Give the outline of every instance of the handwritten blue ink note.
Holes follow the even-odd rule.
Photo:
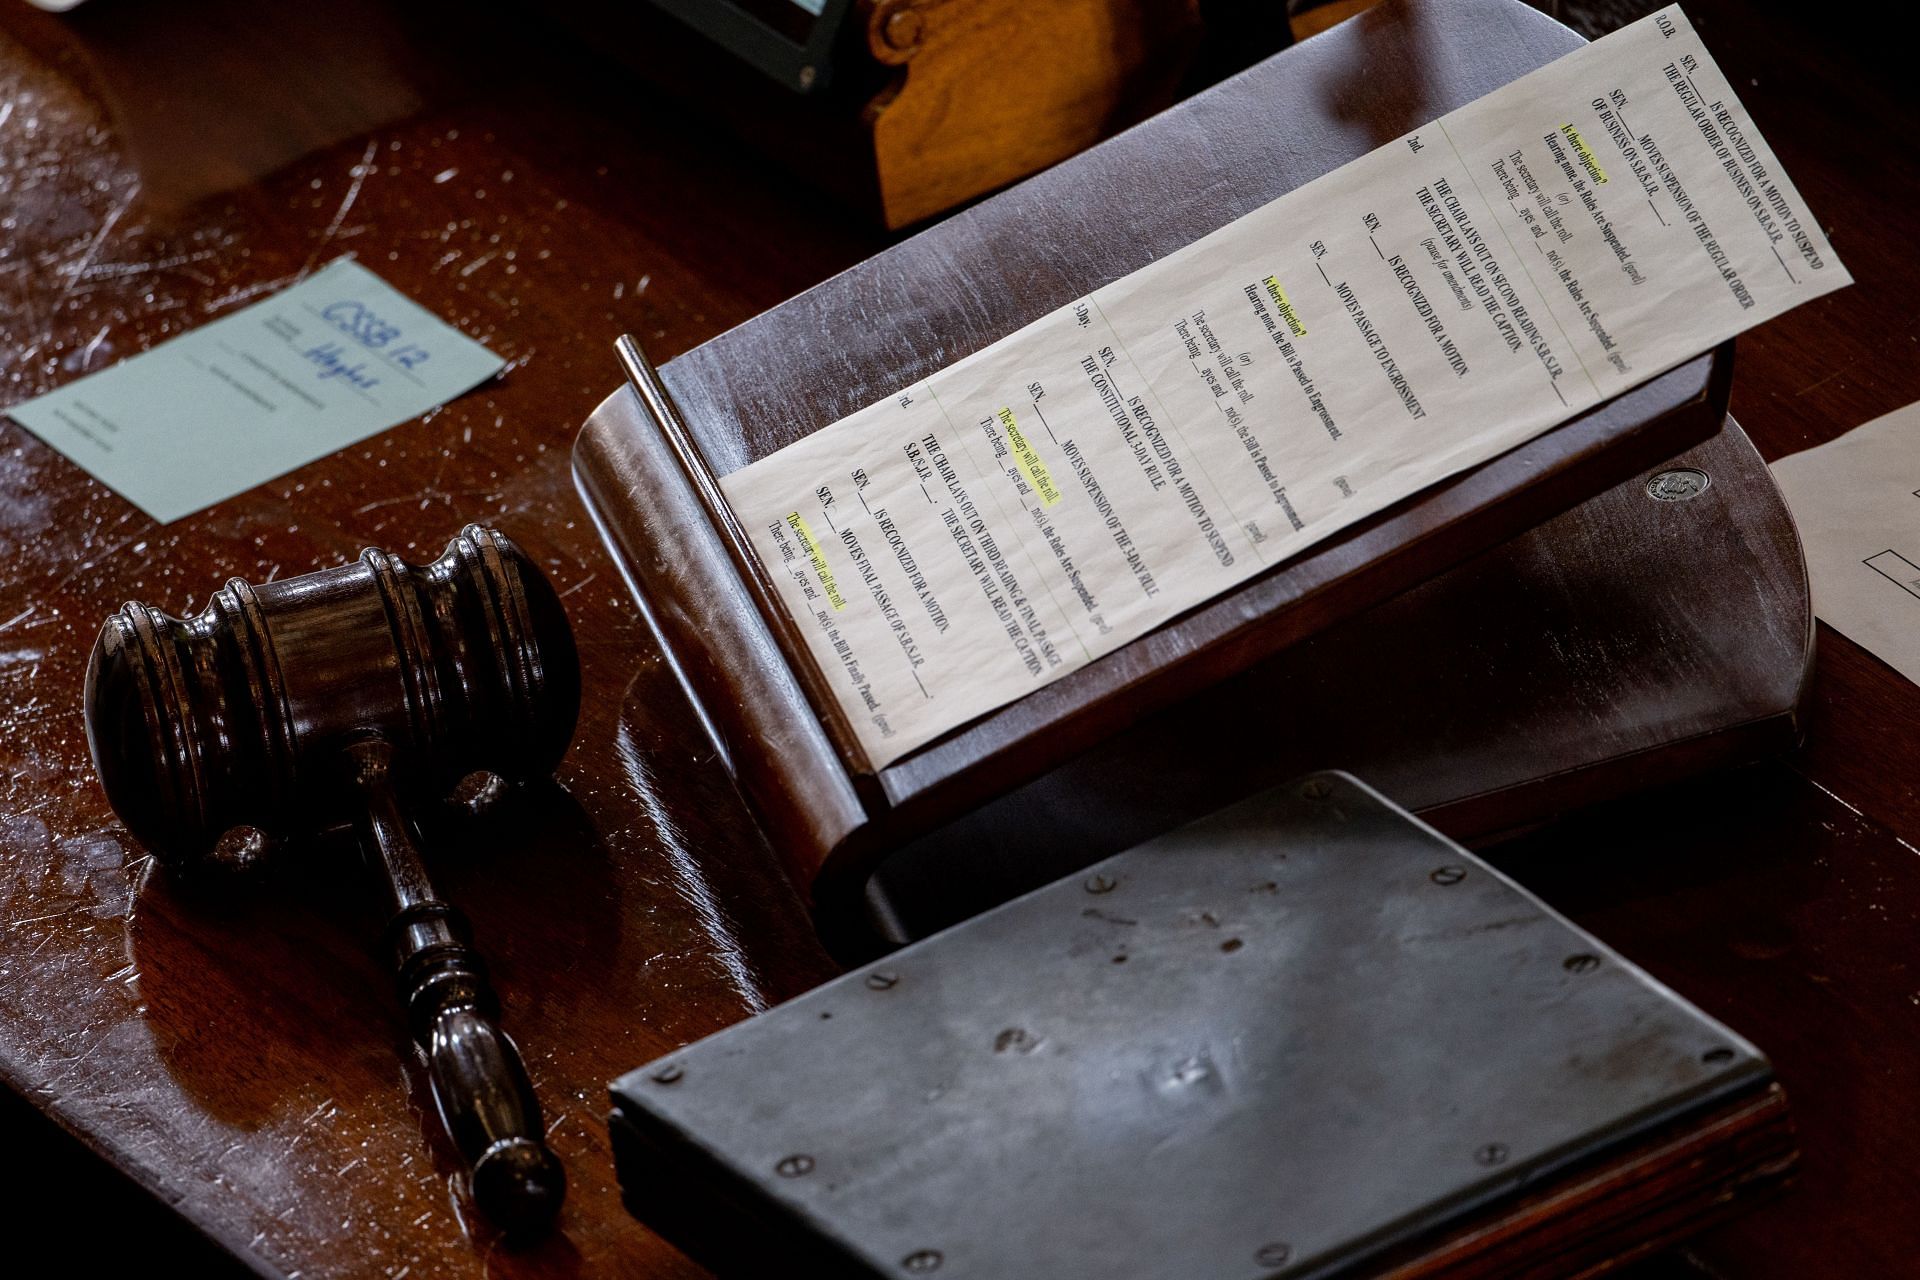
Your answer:
[[[286,290],[8,411],[11,417],[162,523],[180,518],[428,411],[499,371],[502,359],[442,322],[354,261],[342,258]]]

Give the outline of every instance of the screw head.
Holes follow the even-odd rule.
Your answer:
[[[817,69],[810,64],[800,67],[797,78],[799,88],[804,91],[810,89],[817,78]]]
[[[1110,892],[1117,887],[1117,880],[1103,873],[1095,873],[1086,879],[1083,886],[1086,891],[1091,894],[1104,894]]]
[[[684,1070],[679,1064],[671,1063],[657,1068],[650,1077],[654,1082],[663,1085],[670,1085],[678,1082],[684,1077]]]
[[[1474,1157],[1477,1163],[1487,1167],[1494,1167],[1505,1163],[1510,1153],[1507,1146],[1498,1142],[1486,1144],[1477,1150]]]
[[[1266,1267],[1277,1267],[1285,1265],[1291,1259],[1291,1248],[1289,1244],[1279,1241],[1273,1241],[1262,1245],[1255,1251],[1254,1258],[1257,1264]]]
[[[1012,1050],[1023,1054],[1031,1052],[1038,1046],[1038,1039],[1022,1027],[1010,1027],[999,1032],[995,1037],[993,1043],[993,1051],[998,1054]]]
[[[815,1166],[815,1160],[808,1154],[794,1154],[781,1159],[775,1166],[776,1171],[781,1177],[792,1178],[802,1177],[812,1172]]]
[[[921,1274],[929,1273],[938,1269],[943,1261],[943,1256],[938,1250],[923,1249],[913,1252],[902,1259],[901,1265],[908,1273]]]
[[[1432,871],[1429,877],[1431,881],[1437,885],[1446,886],[1457,884],[1466,878],[1467,872],[1465,868],[1457,865],[1449,864],[1440,866]]]
[[[510,784],[500,775],[484,770],[476,770],[462,777],[449,797],[449,803],[473,817],[483,816],[497,808],[511,790]]]
[[[887,990],[896,986],[900,980],[897,974],[890,971],[876,971],[867,975],[865,979],[865,985],[871,989],[878,991]]]
[[[910,50],[917,45],[924,31],[924,21],[919,12],[910,8],[901,8],[888,15],[882,30],[883,38],[888,47],[899,52]]]
[[[1588,953],[1579,953],[1567,957],[1563,962],[1563,967],[1568,971],[1575,974],[1582,974],[1591,972],[1599,968],[1602,962],[1598,956]]]
[[[267,833],[255,827],[242,825],[234,827],[223,833],[205,860],[205,865],[221,873],[244,875],[255,870],[275,852],[276,840]]]
[[[1696,468],[1672,468],[1661,472],[1649,480],[1646,486],[1647,494],[1656,501],[1677,502],[1689,500],[1704,492],[1710,487],[1711,479],[1707,473]]]

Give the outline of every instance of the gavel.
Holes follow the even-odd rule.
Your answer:
[[[565,1172],[545,1142],[539,1106],[517,1048],[498,1024],[499,1005],[461,916],[433,890],[406,814],[453,797],[473,802],[553,772],[571,739],[580,703],[577,655],[562,607],[550,584],[519,547],[498,532],[469,524],[438,559],[417,567],[370,548],[355,563],[256,586],[234,577],[195,617],[176,618],[140,603],[128,603],[104,623],[85,681],[86,722],[92,755],[115,813],[163,864],[182,872],[246,871],[298,836],[350,825],[392,917],[387,932],[412,1037],[423,1052],[438,1113],[467,1167],[473,1201],[507,1235],[529,1236],[549,1225],[565,1194]]]

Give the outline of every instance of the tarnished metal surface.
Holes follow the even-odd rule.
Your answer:
[[[645,1215],[658,1189],[715,1160],[761,1232],[789,1223],[879,1275],[1191,1278],[1315,1274],[1345,1266],[1686,1112],[1759,1084],[1771,1070],[1754,1048],[1693,1009],[1495,871],[1347,776],[1328,772],[1290,783],[965,923],[627,1076],[614,1088],[618,1114],[648,1140],[620,1156],[630,1205]]]

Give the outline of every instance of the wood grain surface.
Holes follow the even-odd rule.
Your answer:
[[[836,208],[657,98],[588,44],[548,35],[533,13],[361,1],[263,8],[227,0],[96,4],[62,20],[10,4],[0,14],[0,398],[11,404],[224,313],[346,251],[509,359],[502,376],[434,413],[181,522],[158,527],[14,424],[0,426],[0,1046],[18,1254],[51,1243],[73,1271],[144,1265],[202,1233],[250,1269],[286,1276],[700,1275],[619,1208],[601,1115],[612,1076],[816,983],[831,970],[771,852],[754,831],[573,492],[566,459],[577,426],[617,380],[610,340],[631,329],[661,358],[686,350],[882,247]],[[259,580],[343,562],[365,545],[428,556],[466,519],[495,522],[523,543],[566,595],[590,695],[559,782],[472,835],[470,855],[435,869],[474,921],[574,1182],[561,1233],[533,1251],[504,1251],[459,1203],[374,943],[376,925],[347,851],[326,852],[254,891],[214,898],[169,882],[114,822],[91,776],[78,710],[85,657],[101,618],[128,597],[181,612],[233,573]],[[1662,1273],[1760,1278],[1905,1275],[1920,1250],[1920,1030],[1913,950],[1920,917],[1920,690],[1824,628],[1803,747],[1770,763],[1589,810],[1504,849],[1506,869],[1774,1056],[1798,1119],[1805,1155],[1798,1189],[1656,1264]],[[1732,410],[1768,458],[1814,444],[1920,396],[1912,236],[1920,172],[1905,147],[1920,114],[1884,31],[1801,6],[1692,0],[1688,9],[1861,283],[1742,338]]]

